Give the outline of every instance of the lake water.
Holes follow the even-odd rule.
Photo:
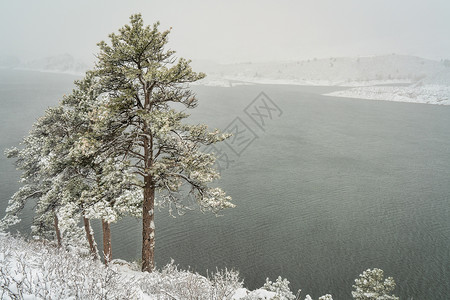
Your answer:
[[[217,267],[238,269],[250,289],[262,286],[267,276],[273,280],[279,275],[289,279],[293,291],[301,288],[303,297],[308,293],[315,298],[329,292],[337,299],[350,299],[353,281],[364,269],[378,267],[397,281],[396,295],[403,299],[446,299],[450,293],[450,107],[327,97],[321,94],[334,88],[263,85],[229,87],[194,87],[200,100],[200,106],[192,112],[191,122],[203,122],[217,128],[238,125],[252,133],[252,143],[243,149],[230,142],[231,148],[224,145],[222,150],[229,160],[223,167],[220,185],[233,197],[236,208],[225,211],[218,217],[193,211],[175,219],[163,210],[156,213],[156,263],[160,268],[173,258],[183,269],[188,267],[202,274]],[[0,70],[1,131],[0,145],[3,149],[17,144],[46,106],[56,104],[63,94],[71,91],[73,76]],[[141,226],[138,220],[124,219],[112,227],[114,257],[132,260],[140,257]],[[19,175],[9,161],[0,157],[1,217],[9,197],[17,190]],[[261,129],[244,111],[247,106],[251,109],[260,102],[251,102],[263,91],[283,114],[273,110],[273,119],[266,119]],[[20,227],[23,231],[29,224],[29,215]],[[97,240],[101,240],[100,227],[96,223]]]

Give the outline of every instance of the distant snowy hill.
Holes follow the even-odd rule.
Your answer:
[[[404,102],[450,105],[450,60],[436,61],[412,56],[398,55],[389,55],[370,57],[314,59],[305,61],[287,62],[223,64],[215,64],[209,61],[193,62],[194,69],[206,72],[208,76],[198,83],[204,85],[229,87],[242,84],[284,84],[333,86],[350,87],[346,90],[342,90],[328,94],[328,96]]]
[[[0,68],[17,69],[21,69],[37,71],[48,72],[71,74],[75,74],[78,75],[83,74],[89,69],[88,65],[76,59],[70,54],[61,54],[59,55],[51,56],[32,60],[23,62],[19,58],[12,56],[4,56],[0,57]]]
[[[422,80],[432,80],[438,77],[450,78],[450,66],[448,61],[435,61],[412,56],[398,55],[393,54],[381,56],[352,58],[341,58],[313,59],[304,61],[259,63],[219,64],[200,62],[194,62],[194,66],[198,65],[198,69],[207,73],[211,81],[226,80],[236,80],[254,83],[267,83],[340,86],[356,86],[373,85],[373,83],[410,83]],[[205,79],[206,84],[209,79]]]

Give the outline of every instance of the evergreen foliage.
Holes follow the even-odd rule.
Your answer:
[[[361,300],[398,300],[399,298],[390,293],[394,290],[396,285],[394,279],[391,277],[384,279],[384,271],[375,267],[374,269],[368,269],[361,274],[360,274],[358,279],[355,279],[355,285],[353,285],[354,291],[352,291],[352,295],[354,299]]]

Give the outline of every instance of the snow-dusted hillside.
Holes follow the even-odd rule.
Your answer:
[[[337,86],[347,87],[351,89],[335,92],[327,95],[338,97],[347,97],[380,100],[450,105],[450,60],[438,61],[430,60],[417,57],[391,54],[389,55],[370,57],[315,59],[303,61],[279,63],[246,63],[222,65],[209,62],[193,62],[199,69],[204,71],[209,75],[200,84],[212,86],[233,86],[239,84],[283,84],[306,85]]]
[[[222,64],[215,64],[211,62],[194,62],[194,66],[208,74],[213,79],[221,78],[227,80],[236,80],[257,83],[284,83],[310,85],[345,86],[358,86],[373,85],[373,83],[406,83],[417,82],[424,79],[432,79],[438,74],[450,74],[450,67],[447,61],[435,61],[412,56],[396,55],[389,55],[370,57],[315,59],[303,61],[289,62]]]

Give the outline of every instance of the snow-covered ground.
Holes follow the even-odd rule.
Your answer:
[[[408,86],[371,86],[351,88],[352,89],[338,91],[326,94],[329,96],[354,98],[374,100],[417,103],[444,105],[450,105],[450,86],[438,85],[430,85]]]
[[[243,288],[243,282],[236,271],[225,270],[209,273],[208,278],[189,271],[181,270],[172,262],[160,270],[150,273],[138,271],[137,265],[121,260],[113,260],[109,267],[105,267],[100,261],[81,255],[79,251],[70,251],[58,249],[52,243],[40,241],[27,242],[23,239],[0,233],[0,298],[5,300],[14,299],[125,299],[160,300],[169,299],[248,300],[265,299],[292,300],[296,298],[289,289],[287,280],[280,277],[274,282],[267,281],[263,288],[252,291]],[[319,300],[332,300],[331,295],[325,295]],[[307,294],[305,299],[311,299]]]

